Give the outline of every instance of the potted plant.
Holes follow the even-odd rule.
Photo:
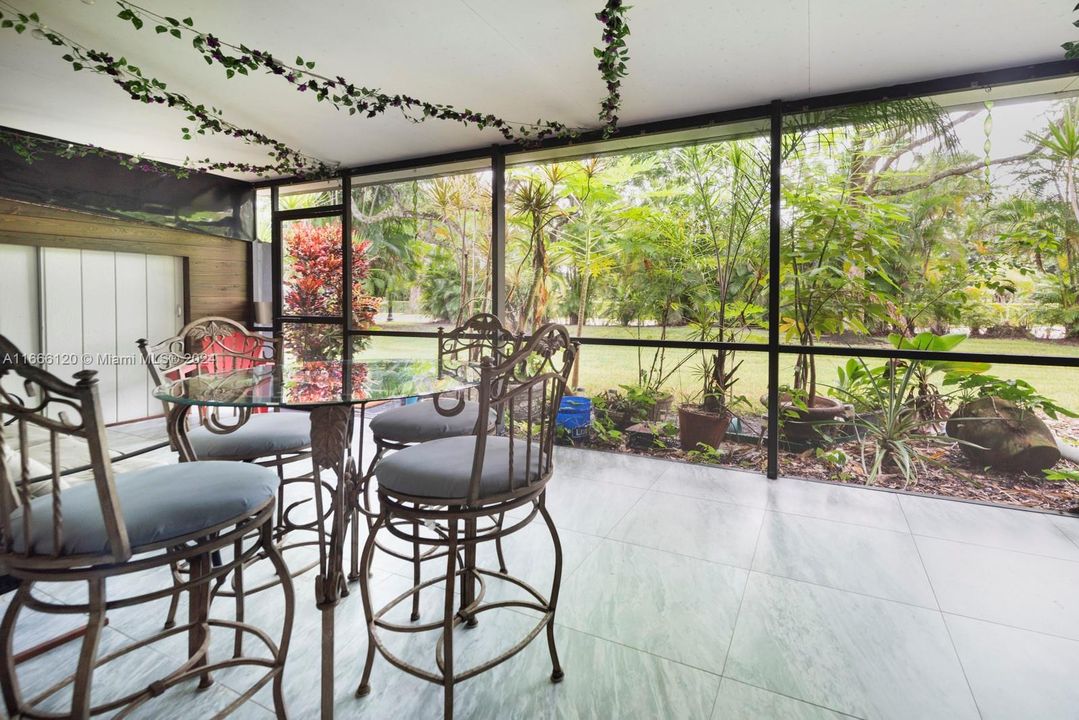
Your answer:
[[[687,182],[685,233],[690,274],[699,283],[680,294],[680,310],[698,340],[720,344],[741,341],[765,310],[756,303],[767,282],[767,264],[752,262],[756,249],[766,247],[768,235],[767,199],[769,191],[769,157],[763,148],[747,142],[681,147],[674,154],[676,172]],[[732,407],[745,399],[733,395],[740,364],[732,349],[724,348],[700,351],[700,395],[679,407],[679,433],[683,451],[692,452],[707,448],[717,450],[732,420]]]
[[[701,445],[716,449],[724,438],[733,416],[729,406],[741,361],[734,362],[734,351],[720,350],[713,353],[702,353],[701,375],[703,382],[699,403],[684,403],[678,409],[680,442],[684,451],[696,451]]]

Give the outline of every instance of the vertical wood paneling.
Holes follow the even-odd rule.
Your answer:
[[[115,253],[99,251],[82,251],[82,272],[81,283],[83,318],[83,341],[82,350],[85,357],[84,368],[97,371],[99,395],[103,415],[107,423],[117,422],[117,373],[115,363],[109,361],[109,356],[115,355],[117,340],[116,315],[116,294]]]
[[[66,380],[71,378],[72,374],[82,368],[81,358],[83,345],[83,311],[81,251],[76,249],[44,248],[42,252],[43,298],[42,313],[45,331],[41,350],[59,362],[46,364],[46,369]]]
[[[115,290],[116,298],[116,352],[118,356],[125,357],[137,354],[136,340],[148,337],[146,304],[147,284],[147,255],[116,252],[115,263],[117,282]],[[148,374],[144,366],[140,363],[120,365],[117,369],[117,413],[120,420],[144,417],[160,412],[160,405],[150,405]]]
[[[38,270],[37,249],[32,247],[0,245],[0,272],[3,278],[3,294],[0,303],[0,333],[8,338],[24,352],[33,353],[39,352],[39,317],[36,310],[38,305]]]
[[[153,344],[175,334],[178,320],[177,307],[177,298],[181,296],[177,283],[176,258],[150,255],[146,259],[146,298],[145,303],[147,331],[147,337]]]

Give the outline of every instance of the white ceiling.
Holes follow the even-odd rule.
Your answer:
[[[1061,59],[1060,43],[1073,38],[1071,3],[1063,0],[636,0],[629,11],[629,74],[623,85],[622,123],[630,124],[830,93]],[[499,115],[509,120],[551,119],[592,128],[604,90],[592,53],[602,28],[593,16],[602,0],[323,0],[316,2],[190,0],[181,9],[166,0],[142,0],[146,6],[163,13],[188,15],[223,39],[267,50],[288,62],[300,54],[327,75],[343,75],[355,83]],[[219,66],[211,67],[184,42],[144,29],[140,33],[115,17],[118,8],[108,0],[10,0],[23,11],[37,11],[46,24],[88,46],[124,56],[190,98],[223,109],[226,119],[264,132],[318,158],[351,166],[474,148],[502,141],[501,135],[437,120],[415,126],[394,113],[374,119],[351,117],[290,89],[278,77],[225,78]],[[230,138],[181,139],[179,129],[187,123],[180,111],[135,104],[103,77],[72,72],[49,43],[5,30],[0,33],[0,125],[178,162],[185,157],[262,162],[265,154]]]

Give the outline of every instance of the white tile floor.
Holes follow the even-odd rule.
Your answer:
[[[1062,718],[1079,718],[1079,519],[787,479],[770,481],[753,474],[561,448],[548,503],[562,536],[565,564],[557,634],[567,680],[555,687],[548,682],[549,663],[542,637],[510,662],[460,685],[456,707],[458,718],[846,718]],[[377,663],[369,698],[353,698],[366,646],[358,594],[338,607],[337,706],[338,717],[436,718],[442,709],[440,689]],[[313,718],[317,712],[318,624],[310,575],[297,579],[298,618],[285,677],[292,717]],[[205,717],[243,691],[246,670],[223,671],[209,693],[181,687],[140,710],[139,717]],[[550,540],[543,526],[532,526],[506,540],[510,570],[541,588],[551,580]],[[505,647],[512,634],[524,631],[529,618],[508,610],[492,614],[458,642],[462,657]],[[180,639],[101,673],[100,694],[151,678],[154,666],[183,657],[185,640]],[[162,604],[112,613],[105,642],[111,646],[154,630],[165,612]],[[376,563],[373,591],[386,599],[411,585],[408,565],[383,558]],[[25,613],[18,628],[16,647],[26,647],[78,622]],[[20,668],[25,681],[38,687],[74,656],[76,646],[66,646]],[[270,590],[248,604],[248,619],[272,629],[280,614],[280,596]],[[160,437],[160,425],[118,427],[111,434],[123,449]],[[237,714],[241,717],[270,717],[264,690]],[[421,634],[401,648],[406,657],[432,664]],[[119,471],[172,460],[165,450],[119,464]],[[437,591],[424,594],[424,618],[441,610]],[[57,586],[41,589],[62,598],[76,597],[81,588]],[[491,548],[482,548],[480,560],[493,563]],[[219,601],[214,612],[230,613],[229,603]],[[509,596],[503,588],[491,587],[492,596]]]

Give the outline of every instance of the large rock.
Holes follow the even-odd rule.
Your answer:
[[[946,431],[949,436],[962,441],[959,448],[974,462],[983,466],[1037,473],[1056,464],[1061,456],[1056,440],[1049,428],[1033,411],[1021,409],[1009,401],[994,397],[984,397],[959,406],[947,422]],[[980,447],[973,447],[969,443]]]

